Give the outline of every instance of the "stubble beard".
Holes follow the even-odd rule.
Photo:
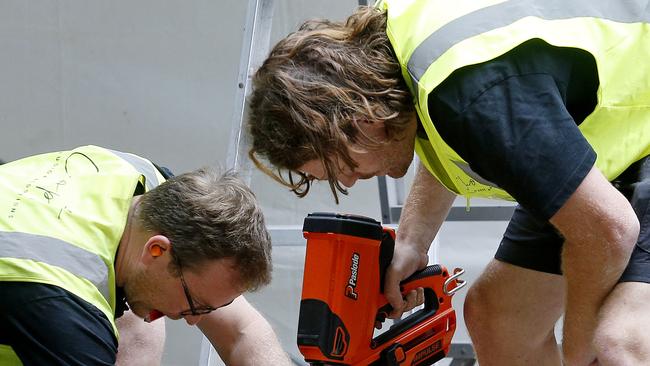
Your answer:
[[[388,163],[390,168],[387,173],[391,178],[400,178],[406,175],[413,160],[413,144],[403,140],[396,143],[395,147],[387,154],[388,158]]]
[[[137,272],[129,282],[125,284],[124,289],[127,301],[127,304],[132,312],[134,314],[140,318],[145,318],[151,309],[144,309],[144,305],[142,301],[146,295],[149,287],[146,282],[145,274],[141,272]]]

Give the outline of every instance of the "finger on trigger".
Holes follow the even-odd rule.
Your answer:
[[[417,291],[413,290],[412,290],[407,294],[406,298],[407,304],[404,310],[405,311],[409,311],[415,307],[416,306],[417,298]]]
[[[388,318],[393,319],[399,319],[404,311],[405,306],[407,306],[407,305],[406,301],[402,301],[401,305],[398,307],[393,307],[393,309],[389,315]]]
[[[424,302],[424,289],[422,288],[418,288],[417,291],[417,297],[416,306],[422,305]]]

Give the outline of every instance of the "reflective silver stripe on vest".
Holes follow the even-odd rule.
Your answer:
[[[477,173],[472,170],[468,164],[457,161],[453,161],[465,174],[474,180],[484,185],[493,187],[498,188],[498,185],[482,177]]]
[[[50,237],[19,232],[6,232],[0,231],[0,257],[4,257],[33,260],[61,268],[79,277],[86,279],[96,286],[110,305],[110,294],[108,286],[108,267],[98,255],[59,239]]]
[[[418,82],[431,64],[450,48],[463,40],[513,23],[525,17],[532,16],[549,20],[563,19],[581,17],[592,17],[606,19],[622,23],[650,22],[650,0],[511,0],[478,10],[456,19],[438,29],[423,41],[414,51],[409,60],[407,68],[414,83]]]
[[[144,159],[132,154],[117,151],[108,149],[113,153],[129,163],[139,172],[145,176],[147,189],[150,190],[159,185],[159,181],[156,174],[153,164]]]

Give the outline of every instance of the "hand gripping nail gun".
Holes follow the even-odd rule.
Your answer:
[[[460,268],[450,275],[444,266],[432,265],[416,273],[401,283],[402,292],[406,293],[421,286],[424,290],[424,308],[395,323],[384,333],[373,336],[376,321],[383,322],[392,309],[383,294],[383,281],[386,270],[393,257],[395,231],[389,228],[383,228],[379,222],[366,217],[325,213],[312,213],[304,221],[303,231],[307,244],[297,341],[300,352],[311,365],[353,365],[357,366],[400,365],[431,365],[446,356],[456,327],[456,316],[451,304],[451,297],[466,283],[458,278],[464,272]]]

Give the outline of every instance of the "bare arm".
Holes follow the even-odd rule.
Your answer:
[[[119,366],[137,365],[148,366],[160,365],[162,357],[165,339],[165,323],[164,318],[152,323],[146,323],[135,315],[130,311],[126,311],[122,317],[116,319],[116,324],[118,328],[120,335],[116,364]]]
[[[285,366],[292,364],[288,357],[281,347],[279,342],[270,325],[257,310],[252,307],[242,295],[230,305],[204,316],[197,325],[210,341],[226,364],[232,366],[276,365]]]
[[[596,358],[592,343],[598,312],[605,298],[617,282],[627,263],[639,233],[639,224],[636,216],[628,201],[610,184],[597,168],[592,168],[578,188],[567,201],[550,220],[565,238],[563,257],[563,270],[567,284],[567,300],[564,327],[563,351],[567,364],[578,365],[589,364]]]
[[[409,276],[417,270],[426,266],[428,261],[427,251],[447,215],[455,197],[453,193],[449,191],[420,163],[413,183],[401,214],[396,240],[395,250],[393,260],[386,274],[386,297],[395,310],[390,316],[394,318],[400,316],[402,312],[413,308],[419,300],[415,291],[410,292],[405,302],[399,291],[399,282]]]

